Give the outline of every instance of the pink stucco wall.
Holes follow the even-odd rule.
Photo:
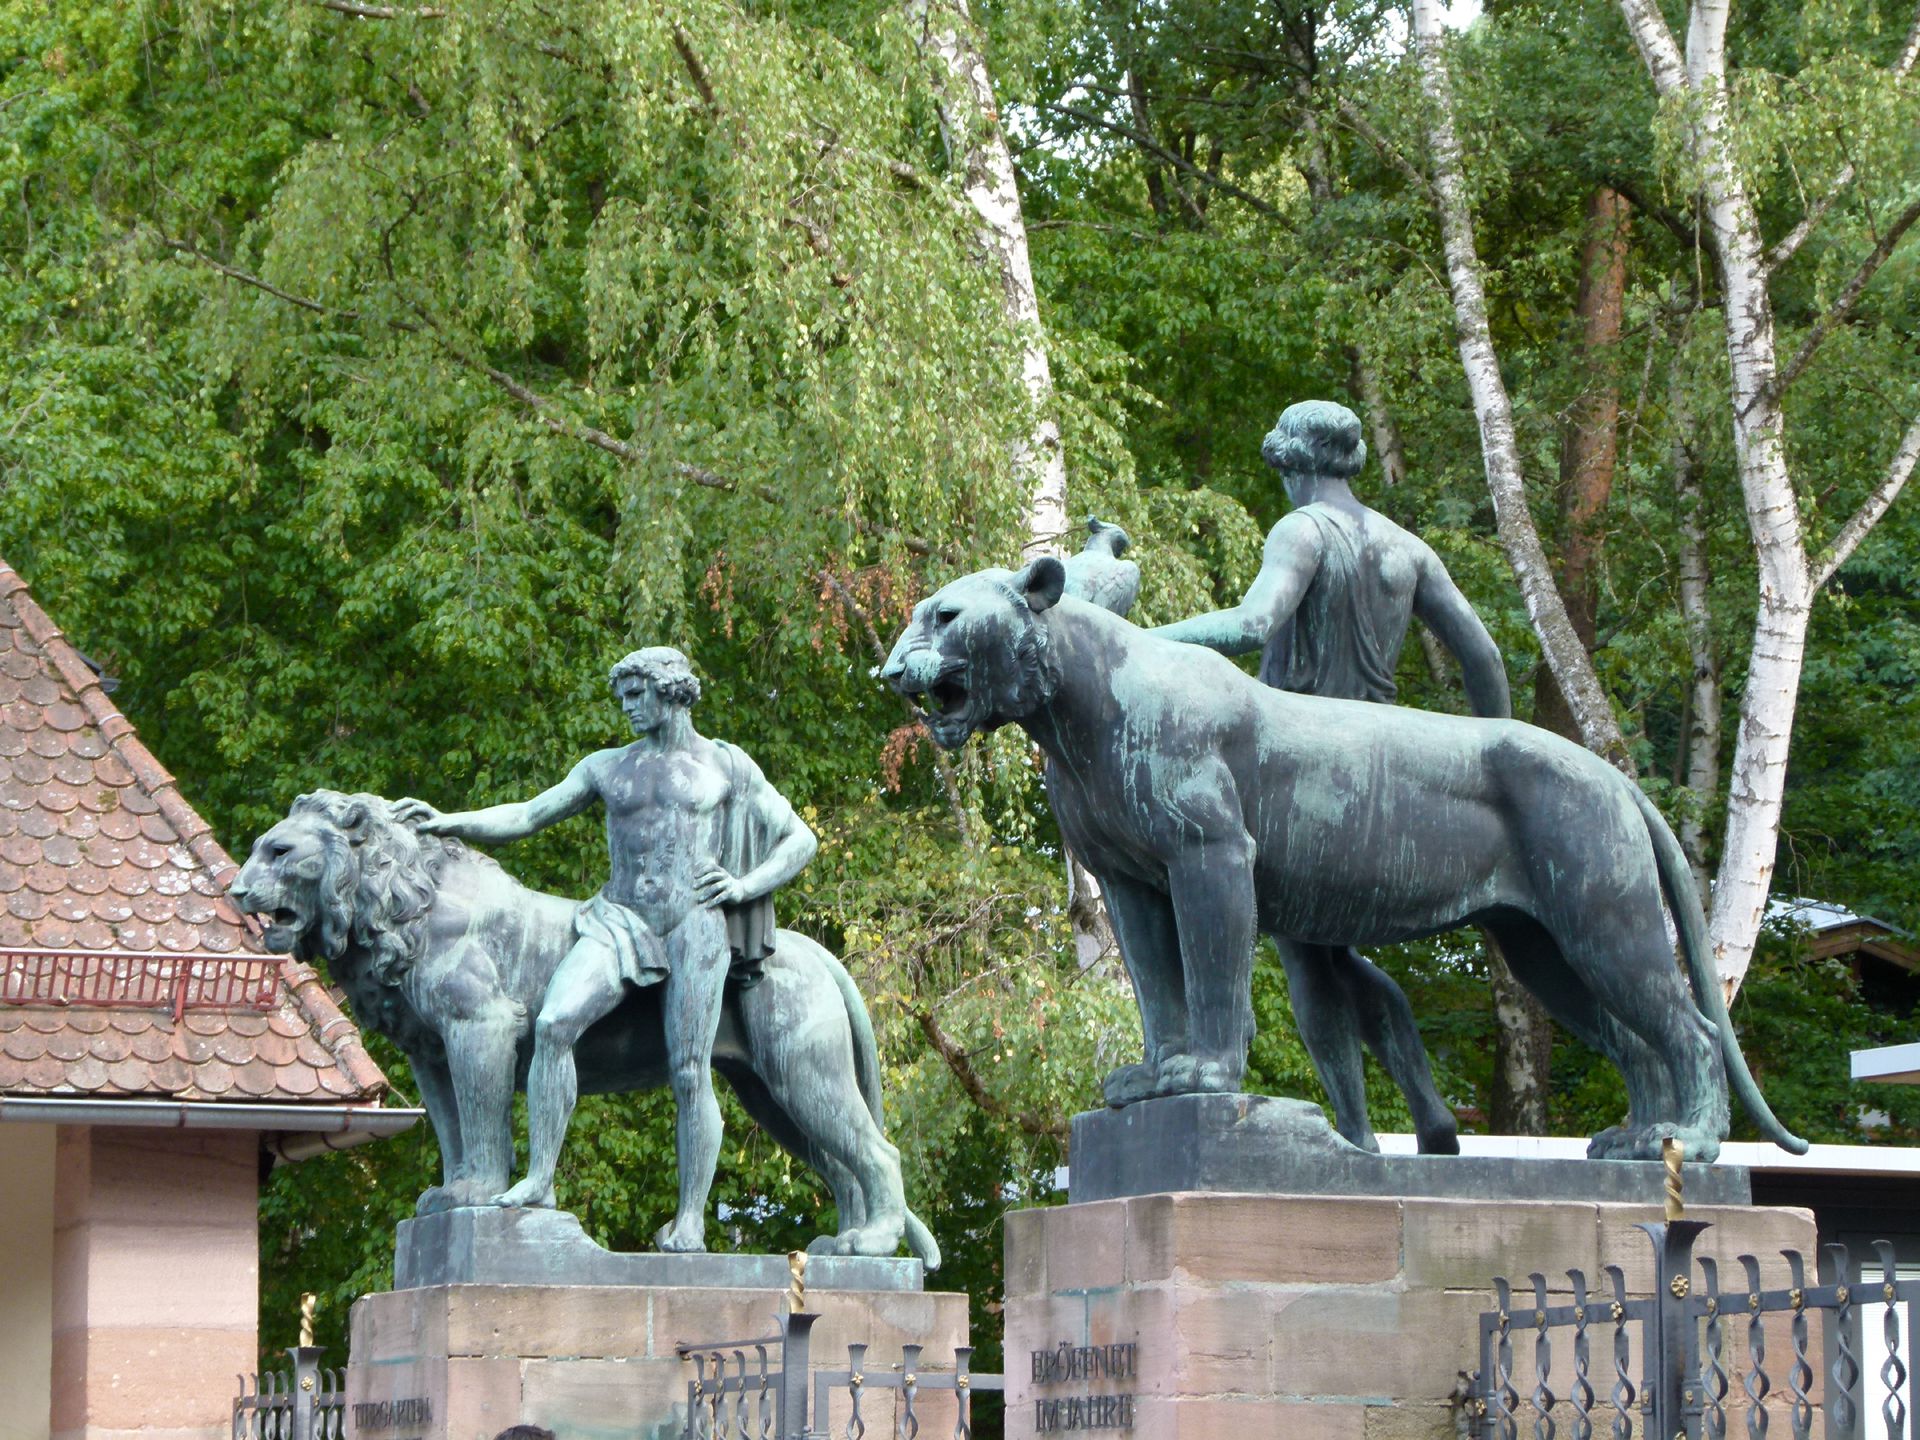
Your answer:
[[[250,1132],[61,1127],[56,1154],[51,1440],[221,1440],[228,1435],[236,1375],[257,1365],[258,1252],[257,1248],[258,1136]]]

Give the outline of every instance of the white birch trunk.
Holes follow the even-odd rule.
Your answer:
[[[1033,416],[1030,432],[1014,446],[1013,463],[1026,480],[1025,555],[1063,554],[1068,525],[1063,445],[1057,421],[1050,365],[1038,304],[1017,180],[985,61],[975,37],[967,0],[909,0],[909,14],[919,32],[921,46],[940,60],[946,79],[940,104],[942,127],[963,166],[963,192],[981,221],[980,241],[997,272],[1006,316],[1022,339],[1021,369]],[[1083,970],[1113,951],[1115,943],[1096,879],[1070,853],[1067,857],[1068,907],[1077,958]]]
[[[1485,294],[1453,115],[1437,0],[1412,0],[1414,47],[1428,104],[1428,133],[1433,179],[1455,312],[1459,349],[1479,424],[1484,463],[1499,536],[1546,659],[1587,746],[1622,769],[1632,770],[1626,743],[1587,653],[1571,623],[1529,511],[1511,409],[1490,334]]]
[[[1709,895],[1708,820],[1719,800],[1722,697],[1719,660],[1714,645],[1708,599],[1710,572],[1707,555],[1703,492],[1696,464],[1684,437],[1692,423],[1679,404],[1674,406],[1674,483],[1680,511],[1679,581],[1680,607],[1690,655],[1689,722],[1684,742],[1683,780],[1690,797],[1689,809],[1682,819],[1678,836],[1703,900]]]
[[[910,0],[909,13],[920,33],[922,47],[939,59],[952,86],[942,104],[942,124],[962,163],[964,194],[981,221],[980,238],[998,273],[1006,313],[1022,337],[1021,369],[1033,416],[1030,432],[1016,447],[1014,462],[1028,484],[1026,554],[1059,553],[1068,528],[1063,447],[1056,418],[1050,364],[1041,323],[1016,175],[995,101],[990,76],[975,37],[967,0]]]
[[[1709,923],[1718,974],[1730,1000],[1750,965],[1771,886],[1793,721],[1815,588],[1785,454],[1783,414],[1776,385],[1777,355],[1765,257],[1758,221],[1733,156],[1725,70],[1726,0],[1697,0],[1689,17],[1687,54],[1682,57],[1662,16],[1649,0],[1621,0],[1622,11],[1660,95],[1686,99],[1691,107],[1690,144],[1702,177],[1709,238],[1721,265],[1737,471],[1759,571],[1758,607],[1728,791],[1727,823]]]

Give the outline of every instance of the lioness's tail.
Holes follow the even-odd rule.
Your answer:
[[[853,1044],[856,1078],[876,1126],[885,1134],[881,1079],[876,1042],[863,998],[840,960],[822,947],[822,951],[846,1009]],[[905,1212],[906,1239],[909,1248],[929,1272],[936,1270],[941,1262],[941,1255],[937,1242],[919,1217],[908,1207]]]
[[[1628,779],[1627,785],[1640,809],[1652,843],[1660,879],[1672,909],[1696,1002],[1720,1035],[1730,1086],[1761,1130],[1785,1150],[1799,1155],[1808,1152],[1808,1141],[1789,1132],[1771,1110],[1752,1075],[1739,1046],[1710,957],[1712,953],[1700,898],[1682,849],[1663,816],[1637,784]]]

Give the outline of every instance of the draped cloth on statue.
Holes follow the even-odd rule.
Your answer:
[[[665,980],[669,972],[665,949],[660,938],[635,911],[599,893],[588,900],[574,918],[575,939],[597,942],[613,952],[622,979],[637,986],[645,986]]]
[[[716,837],[718,863],[736,878],[750,873],[791,830],[796,817],[787,801],[773,788],[751,758],[730,743],[714,741],[729,780],[729,798],[723,807]],[[732,979],[746,983],[759,979],[762,962],[773,953],[775,920],[772,894],[722,908],[732,957]]]
[[[1410,612],[1406,599],[1395,594],[1379,558],[1368,541],[1362,517],[1316,502],[1294,511],[1316,526],[1320,539],[1318,567],[1293,616],[1272,633],[1263,651],[1258,677],[1268,685],[1291,692],[1391,704],[1398,694],[1392,673],[1405,637]]]

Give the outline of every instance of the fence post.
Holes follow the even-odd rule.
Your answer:
[[[777,1406],[777,1424],[779,1440],[801,1440],[809,1434],[808,1409],[810,1373],[810,1332],[819,1317],[816,1313],[798,1311],[784,1316],[782,1358]]]
[[[1711,1226],[1706,1222],[1677,1220],[1639,1223],[1653,1244],[1655,1263],[1654,1313],[1647,1341],[1646,1403],[1649,1407],[1648,1440],[1699,1440],[1702,1403],[1698,1334],[1689,1314],[1693,1246],[1699,1235]]]
[[[293,1361],[291,1400],[291,1432],[289,1440],[320,1440],[316,1419],[318,1413],[320,1378],[320,1358],[325,1352],[324,1347],[309,1345],[290,1347],[286,1352]]]

